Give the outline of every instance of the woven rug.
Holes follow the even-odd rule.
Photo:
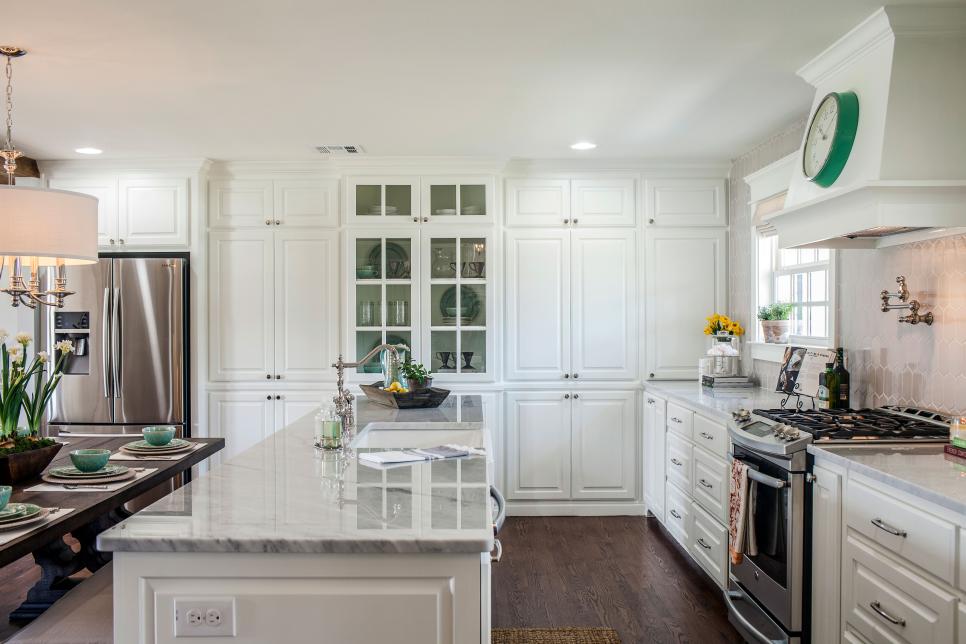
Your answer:
[[[491,633],[491,644],[621,644],[621,640],[615,630],[607,628],[515,628],[513,629],[493,629]]]

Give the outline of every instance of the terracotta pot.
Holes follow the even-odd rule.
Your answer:
[[[0,484],[12,485],[37,478],[55,457],[62,447],[61,442],[50,446],[29,451],[12,454],[0,457]]]
[[[787,343],[790,330],[790,320],[760,320],[761,325],[765,342],[781,344]]]

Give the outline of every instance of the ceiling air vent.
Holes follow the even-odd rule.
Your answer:
[[[316,147],[317,151],[321,154],[326,155],[346,155],[361,154],[365,152],[364,148],[360,145],[321,145]]]

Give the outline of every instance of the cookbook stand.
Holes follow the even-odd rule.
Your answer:
[[[781,400],[780,405],[782,409],[787,409],[789,400],[794,396],[795,399],[794,405],[796,410],[801,411],[803,410],[805,402],[803,399],[810,401],[812,410],[816,410],[817,408],[815,401],[815,397],[805,394],[783,391],[785,392],[779,392],[785,394],[785,398]]]

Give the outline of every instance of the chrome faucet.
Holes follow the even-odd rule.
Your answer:
[[[906,284],[906,280],[905,276],[897,276],[896,281],[899,286],[897,293],[891,293],[886,290],[881,291],[880,295],[881,305],[881,312],[887,312],[890,310],[909,310],[910,314],[898,317],[898,322],[916,325],[923,323],[930,327],[934,321],[933,312],[928,312],[924,314],[920,314],[921,303],[915,299],[909,300],[910,294]],[[893,298],[897,299],[902,304],[893,304],[889,302]]]
[[[337,394],[332,398],[336,408],[336,414],[342,418],[345,440],[350,440],[354,432],[355,426],[355,421],[352,403],[356,397],[345,388],[344,377],[346,367],[355,368],[365,364],[384,351],[389,352],[389,373],[398,373],[400,364],[399,350],[410,351],[409,347],[404,344],[394,344],[383,343],[374,348],[358,361],[354,362],[345,362],[341,353],[337,361],[331,365],[337,370]]]

